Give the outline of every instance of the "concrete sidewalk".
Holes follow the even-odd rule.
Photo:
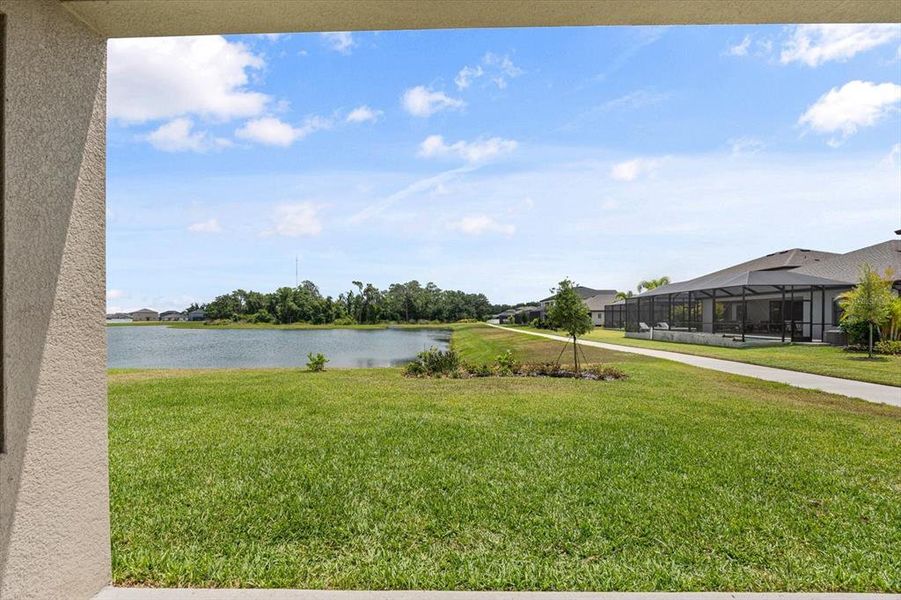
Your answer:
[[[796,387],[817,390],[864,400],[875,403],[881,403],[901,407],[901,388],[890,386],[762,366],[720,359],[684,354],[678,352],[658,350],[586,340],[578,340],[581,345],[669,360],[703,368],[770,381],[788,384]],[[550,339],[563,342],[572,341],[562,336],[498,326],[489,324],[489,326],[508,331]]]
[[[742,593],[720,592],[684,592],[678,593],[656,592],[517,592],[433,591],[393,591],[257,589],[179,589],[123,588],[109,587],[99,593],[93,600],[393,600],[560,600],[791,600],[854,600],[900,598],[897,594],[811,593]]]

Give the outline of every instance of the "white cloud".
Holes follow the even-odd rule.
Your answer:
[[[814,67],[829,61],[845,61],[860,53],[901,38],[901,24],[812,24],[796,26],[790,37],[783,44],[780,56],[781,64],[797,62]]]
[[[299,128],[274,117],[264,117],[248,121],[235,132],[236,137],[247,140],[267,145],[286,147],[316,131],[330,128],[333,124],[330,120],[315,116],[307,119]]]
[[[402,98],[402,105],[407,112],[414,116],[421,117],[427,117],[437,112],[447,109],[458,109],[464,107],[465,103],[462,100],[450,97],[443,92],[430,90],[424,86],[416,86],[405,91]]]
[[[465,174],[477,168],[471,165],[466,165],[415,181],[376,202],[369,204],[351,216],[347,222],[353,225],[357,225],[383,215],[391,208],[399,203],[424,193],[440,192],[445,184],[459,178]]]
[[[448,228],[469,235],[480,235],[488,233],[495,233],[504,235],[509,237],[515,233],[516,229],[514,225],[499,222],[487,215],[472,215],[461,218],[462,219],[448,223]]]
[[[898,168],[901,164],[901,143],[897,143],[892,147],[890,151],[880,162],[881,165],[890,168]]]
[[[482,58],[480,63],[474,66],[464,66],[458,73],[454,80],[459,91],[468,88],[474,80],[485,76],[500,89],[506,88],[508,79],[520,76],[524,71],[515,65],[508,55],[499,55],[488,51]]]
[[[275,235],[289,237],[314,236],[322,232],[322,225],[318,217],[318,207],[310,202],[293,204],[283,204],[276,207],[272,227],[262,233],[266,235]]]
[[[481,66],[479,65],[474,67],[466,66],[459,71],[454,81],[458,89],[462,90],[468,88],[471,84],[472,80],[482,76],[484,72]]]
[[[194,223],[188,226],[188,231],[196,233],[218,233],[222,232],[222,228],[217,218],[211,218],[211,219],[204,221]]]
[[[608,101],[598,106],[597,110],[603,112],[622,109],[635,109],[658,104],[670,97],[670,93],[662,93],[651,90],[639,89]]]
[[[746,35],[741,42],[735,45],[731,46],[727,49],[727,54],[733,56],[743,57],[748,54],[750,45],[752,40],[750,35]]]
[[[798,123],[818,133],[840,133],[842,138],[831,138],[829,145],[839,145],[845,138],[856,133],[859,128],[872,126],[892,112],[898,109],[897,105],[901,102],[901,86],[893,83],[875,83],[856,80],[847,83],[840,88],[834,88],[822,96],[800,116]]]
[[[659,161],[655,159],[636,158],[631,160],[618,163],[611,168],[610,175],[611,178],[618,181],[634,181],[639,177],[652,173],[659,165]]]
[[[223,138],[213,138],[203,131],[195,131],[193,121],[185,117],[180,117],[166,123],[145,136],[146,141],[159,150],[170,152],[179,152],[186,151],[203,152],[213,148],[220,148],[230,146],[232,142]]]
[[[261,114],[270,98],[266,95],[246,89],[250,70],[263,68],[264,62],[260,56],[253,54],[243,43],[227,41],[223,36],[200,36],[195,37],[115,39],[108,42],[108,104],[110,117],[129,124],[196,114],[204,117],[224,120]]]
[[[737,156],[755,154],[761,151],[765,146],[764,142],[754,137],[741,137],[728,140],[731,147],[732,156]]]
[[[469,162],[480,162],[515,150],[519,144],[514,140],[509,140],[496,137],[468,142],[462,140],[448,145],[442,135],[430,135],[421,143],[418,155],[424,158],[442,157],[451,155],[460,157]]]
[[[126,295],[124,291],[119,289],[109,289],[106,294],[106,300],[114,300],[122,298]]]
[[[366,105],[362,105],[352,110],[347,116],[345,120],[349,123],[375,122],[382,116],[383,112],[380,110],[373,109]]]
[[[356,42],[354,40],[351,32],[344,31],[342,32],[327,32],[320,34],[324,39],[331,50],[344,54],[350,54],[352,48],[356,46]]]

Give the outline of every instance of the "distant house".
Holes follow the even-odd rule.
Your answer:
[[[583,286],[575,286],[574,289],[577,295],[584,301],[597,296],[609,296],[611,302],[617,291],[611,290],[595,289]],[[539,306],[539,313],[537,316],[541,321],[545,320],[549,307],[553,304],[554,296],[550,296],[540,301]],[[603,306],[599,311],[603,312]]]
[[[507,309],[496,316],[499,324],[506,324],[514,322],[513,319],[517,309]]]
[[[131,319],[136,322],[160,321],[160,317],[159,313],[155,311],[150,309],[144,308],[130,313]]]
[[[584,301],[589,310],[593,325],[597,327],[604,327],[605,309],[606,306],[612,304],[615,300],[616,292],[611,293],[601,293],[586,299]]]
[[[518,324],[528,324],[535,319],[540,318],[540,310],[539,306],[524,306],[516,309],[513,317],[513,321]]]
[[[160,313],[160,321],[185,321],[186,317],[184,313],[179,311],[171,310]]]
[[[124,313],[113,313],[106,315],[106,320],[110,322],[131,322],[132,318],[130,314]]]
[[[205,311],[201,309],[197,309],[187,313],[186,318],[187,321],[206,321],[206,316]]]

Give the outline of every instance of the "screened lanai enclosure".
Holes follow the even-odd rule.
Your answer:
[[[627,333],[650,333],[653,328],[661,339],[671,339],[663,332],[678,332],[720,335],[743,342],[753,339],[787,342],[825,341],[829,331],[835,329],[839,322],[840,311],[836,297],[851,286],[846,282],[822,278],[786,271],[747,271],[738,274],[732,273],[718,278],[706,277],[667,285],[605,307],[605,327],[624,328]],[[707,336],[698,335],[695,342]]]

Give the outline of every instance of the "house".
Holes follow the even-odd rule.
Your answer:
[[[749,338],[774,341],[840,341],[834,337],[841,314],[837,299],[840,294],[853,288],[859,277],[861,266],[867,264],[881,274],[893,273],[893,287],[897,294],[901,289],[901,240],[891,240],[842,254],[797,248],[774,253],[686,281],[672,283],[647,291],[620,304],[609,304],[605,308],[607,326],[623,325],[629,337],[651,335],[656,339],[721,344],[724,337],[745,342]]]
[[[516,309],[508,309],[503,311],[496,316],[499,324],[507,324],[513,322],[513,318],[516,313]]]
[[[124,313],[114,313],[105,315],[108,322],[131,322],[132,318],[130,314]]]
[[[530,305],[517,308],[513,316],[513,321],[517,324],[528,324],[533,320],[539,318],[540,312],[540,306]]]
[[[616,292],[611,293],[607,292],[597,294],[586,299],[584,301],[588,309],[594,326],[604,326],[605,307],[615,302]]]
[[[609,290],[595,289],[583,286],[575,286],[574,289],[577,295],[584,301],[597,296],[608,296],[612,299],[618,291],[614,290]],[[543,321],[546,319],[547,311],[553,302],[555,296],[550,296],[539,301],[539,313],[536,317]]]
[[[184,313],[179,311],[171,310],[160,313],[160,321],[185,321],[186,317]]]
[[[159,321],[160,317],[159,313],[150,309],[144,308],[130,313],[132,320],[136,322]]]
[[[195,310],[188,312],[186,316],[186,321],[206,321],[206,316],[205,311],[201,309],[195,309]]]

